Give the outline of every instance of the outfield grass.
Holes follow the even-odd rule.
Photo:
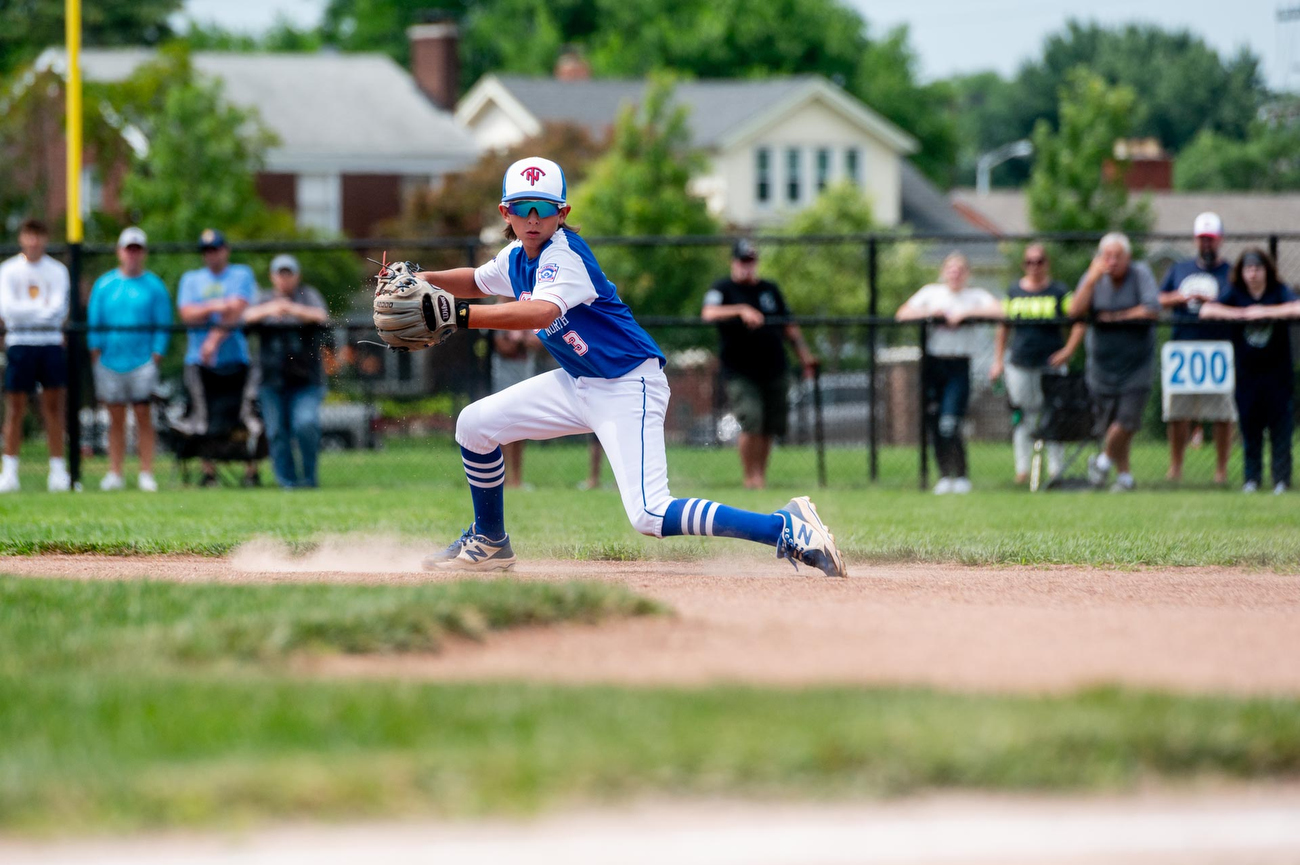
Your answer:
[[[1149,489],[1122,496],[1091,492],[1034,494],[993,484],[966,497],[937,498],[897,484],[868,487],[837,484],[822,491],[774,471],[772,490],[760,494],[731,486],[734,453],[686,450],[669,454],[673,491],[716,499],[741,507],[769,512],[796,494],[811,493],[848,556],[857,562],[948,561],[971,563],[1072,563],[1106,565],[1237,565],[1300,570],[1300,495],[1248,497],[1226,491]],[[324,465],[322,489],[309,491],[168,488],[153,496],[134,491],[57,496],[35,491],[0,497],[0,552],[193,553],[219,555],[252,538],[267,537],[303,545],[327,535],[357,532],[398,536],[440,546],[455,538],[472,519],[468,493],[455,455],[444,441],[368,454],[336,454]],[[650,540],[631,531],[614,489],[579,493],[566,484],[507,492],[508,527],[520,555],[536,558],[698,558],[744,547],[739,542],[710,539]],[[580,478],[585,452],[581,445],[529,449],[529,465],[560,466]],[[863,456],[858,452],[833,452],[830,478],[838,481]],[[976,447],[977,462],[987,465],[992,454]]]
[[[1294,700],[1193,698],[1103,690],[1053,697],[984,697],[901,689],[630,689],[519,684],[449,685],[396,681],[304,680],[283,663],[286,651],[408,649],[410,629],[392,628],[392,611],[410,608],[447,629],[475,620],[489,626],[653,611],[645,602],[606,586],[533,586],[509,582],[431,587],[245,586],[0,579],[0,830],[61,832],[238,822],[251,819],[530,812],[542,808],[675,794],[817,798],[893,794],[935,787],[1028,790],[1118,790],[1143,782],[1200,777],[1275,778],[1300,772],[1300,702]],[[292,633],[305,622],[309,638],[298,642],[272,636]]]

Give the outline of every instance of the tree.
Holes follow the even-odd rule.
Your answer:
[[[83,43],[88,46],[156,45],[173,35],[167,19],[182,8],[183,0],[96,0],[85,4],[82,9]],[[65,0],[5,0],[0,5],[0,77],[34,59],[46,47],[63,45],[65,26]]]
[[[587,180],[570,196],[574,205],[573,221],[591,236],[706,235],[717,234],[718,226],[703,202],[688,191],[688,183],[702,164],[699,155],[690,149],[685,109],[674,105],[672,79],[654,76],[639,111],[628,106],[617,121],[611,148],[593,164]],[[717,248],[657,246],[607,246],[600,249],[601,264],[625,301],[640,313],[683,314],[694,308],[710,275],[719,271],[723,263]]]
[[[1042,118],[1034,128],[1035,161],[1028,188],[1029,219],[1038,232],[1100,232],[1115,229],[1136,233],[1145,230],[1151,222],[1145,205],[1130,206],[1122,176],[1123,166],[1116,168],[1113,159],[1114,142],[1130,135],[1135,94],[1129,87],[1109,85],[1099,76],[1083,68],[1071,72],[1059,93],[1059,129],[1054,130],[1048,121]]]
[[[764,274],[778,283],[792,310],[804,315],[860,315],[867,311],[865,267],[862,244],[855,242],[808,245],[798,243],[777,245],[765,255]],[[793,216],[779,231],[782,236],[862,234],[870,231],[874,225],[870,201],[856,185],[846,182],[827,187],[813,204]]]
[[[1293,117],[1281,113],[1256,122],[1245,140],[1236,140],[1208,130],[1202,131],[1180,155],[1175,165],[1175,188],[1185,191],[1209,191],[1242,190],[1277,191],[1300,189],[1300,128]]]

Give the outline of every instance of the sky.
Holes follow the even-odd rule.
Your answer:
[[[1300,20],[1278,25],[1275,14],[1280,6],[1300,6],[1300,0],[843,0],[861,11],[876,33],[906,23],[926,80],[991,69],[1010,76],[1024,60],[1038,55],[1045,36],[1062,28],[1071,15],[1110,24],[1144,21],[1167,27],[1187,27],[1204,38],[1223,55],[1231,55],[1244,45],[1261,57],[1266,80],[1277,89],[1300,90]],[[184,15],[203,21],[215,21],[231,29],[250,32],[264,30],[280,15],[301,26],[316,24],[327,0],[187,0]]]

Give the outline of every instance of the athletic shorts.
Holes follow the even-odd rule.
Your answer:
[[[1093,394],[1092,399],[1095,425],[1094,432],[1099,437],[1104,436],[1109,427],[1116,423],[1123,429],[1133,433],[1140,429],[1145,408],[1150,393],[1149,389],[1126,391],[1118,394]]]
[[[61,389],[67,386],[68,375],[65,348],[60,345],[13,345],[8,348],[4,382],[4,389],[9,392],[34,393],[38,384],[44,389]]]
[[[150,402],[158,382],[158,372],[156,364],[151,361],[124,373],[112,370],[97,360],[92,367],[96,399],[104,404],[137,404]]]
[[[1235,422],[1237,418],[1236,406],[1233,394],[1191,394],[1162,391],[1162,418],[1165,422],[1176,421],[1215,422]]]
[[[785,436],[787,429],[789,379],[783,375],[765,381],[758,381],[738,376],[727,378],[726,389],[731,408],[743,432],[766,436]]]

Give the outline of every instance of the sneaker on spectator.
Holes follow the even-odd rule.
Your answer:
[[[1259,488],[1258,482],[1252,480],[1244,483],[1241,491],[1248,494],[1257,492]]]
[[[255,472],[254,473],[245,475],[241,481],[241,486],[247,488],[253,488],[262,486],[261,478],[259,473]]]
[[[951,492],[954,494],[964,495],[970,493],[972,489],[972,485],[969,479],[965,477],[960,477],[952,480],[951,487]]]
[[[51,471],[47,478],[47,490],[50,492],[67,492],[71,490],[71,481],[70,474],[66,471]]]
[[[159,489],[157,483],[151,472],[141,472],[137,481],[138,488],[142,491],[147,492],[155,492]]]
[[[1284,482],[1278,482],[1275,486],[1273,491],[1275,495],[1281,495],[1287,492],[1289,486]]]
[[[1099,455],[1094,455],[1088,458],[1087,471],[1089,481],[1093,486],[1098,487],[1104,486],[1109,476],[1109,467],[1103,469],[1098,465]]]
[[[100,482],[100,487],[101,491],[115,491],[125,489],[125,484],[124,480],[120,474],[113,472],[108,472]]]
[[[6,474],[0,474],[0,493],[16,492],[20,490],[20,482],[17,474]]]
[[[1116,480],[1110,489],[1111,492],[1116,493],[1131,492],[1135,487],[1135,483],[1131,474],[1125,473],[1118,475]]]
[[[953,492],[953,480],[947,477],[941,477],[933,488],[934,495],[945,495]]]
[[[220,481],[215,473],[205,472],[201,477],[198,483],[199,487],[216,487],[220,486]]]

